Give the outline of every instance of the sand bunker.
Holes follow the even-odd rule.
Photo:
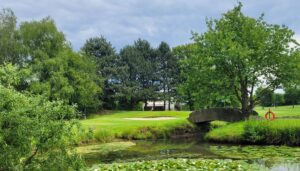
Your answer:
[[[125,118],[123,119],[132,120],[169,120],[178,119],[175,117],[149,117],[147,118]]]

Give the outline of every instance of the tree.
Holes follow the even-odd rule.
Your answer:
[[[1,153],[0,158],[0,170],[79,170],[84,167],[82,159],[70,148],[75,142],[73,129],[77,124],[74,119],[78,116],[76,110],[73,106],[66,105],[61,101],[50,102],[40,96],[26,95],[16,91],[14,89],[4,87],[0,82],[0,149]]]
[[[193,83],[191,83],[191,79],[188,78],[191,74],[188,73],[192,70],[189,68],[189,64],[188,60],[192,58],[196,53],[196,48],[198,47],[194,44],[186,44],[188,45],[184,45],[178,46],[173,49],[174,53],[174,54],[179,60],[180,74],[180,78],[178,87],[179,93],[181,96],[181,101],[186,103],[188,106],[190,111],[194,110],[195,109],[195,105],[196,99],[195,93],[193,95],[191,90],[195,90],[193,92],[199,92],[197,91],[196,91]]]
[[[0,64],[6,63],[21,64],[22,62],[22,57],[23,49],[20,36],[18,30],[16,29],[16,25],[17,21],[16,17],[11,9],[3,9],[0,13]]]
[[[124,47],[120,52],[120,62],[121,66],[124,66],[124,70],[119,74],[120,88],[118,93],[123,107],[128,106],[129,109],[133,109],[139,102],[144,102],[147,107],[147,100],[152,100],[157,98],[157,91],[159,91],[157,83],[156,66],[157,62],[155,52],[148,42],[144,40],[138,39],[133,45]]]
[[[106,109],[115,109],[116,107],[116,99],[115,95],[116,91],[114,83],[115,83],[116,79],[115,77],[118,73],[119,69],[117,63],[118,63],[117,59],[117,55],[114,48],[113,48],[111,43],[106,40],[102,35],[101,37],[89,38],[81,49],[85,55],[92,57],[96,61],[97,65],[97,72],[100,77],[104,78],[104,88],[103,93],[101,97],[101,99],[103,102],[103,108]]]
[[[294,107],[294,105],[298,104],[300,101],[300,90],[296,87],[289,87],[291,88],[287,88],[286,87],[284,96],[285,102],[288,105],[293,105],[293,109]]]
[[[285,26],[280,26],[266,23],[262,16],[257,19],[245,16],[241,11],[242,5],[240,2],[234,9],[227,12],[218,20],[211,20],[207,21],[208,31],[200,35],[196,33],[193,34],[193,39],[198,47],[197,54],[193,59],[187,61],[188,67],[195,71],[195,76],[191,75],[189,79],[194,79],[196,84],[201,90],[203,96],[211,96],[212,89],[207,87],[213,87],[214,93],[218,93],[222,92],[235,95],[241,106],[242,113],[247,116],[253,109],[256,102],[254,95],[255,87],[262,85],[267,88],[273,88],[283,83],[290,81],[296,71],[294,51],[295,53],[295,48],[291,48],[289,44],[295,44],[293,37],[293,32]]]
[[[97,77],[97,69],[95,63],[91,58],[84,55],[73,52],[66,41],[62,32],[59,32],[56,27],[54,21],[49,18],[45,18],[40,21],[25,22],[20,24],[20,30],[22,38],[27,54],[24,58],[24,60],[31,70],[31,78],[27,90],[34,94],[43,94],[51,101],[62,100],[69,104],[78,104],[78,109],[86,113],[91,112],[95,112],[101,104],[98,97],[102,90],[102,84],[101,77]]]
[[[264,107],[268,107],[272,106],[272,105],[274,101],[274,91],[270,89],[267,89],[260,87],[256,90],[256,98],[259,104],[260,104]]]
[[[170,101],[169,102],[168,108],[170,111],[170,106],[172,98],[173,98],[177,95],[177,91],[176,87],[178,83],[179,79],[179,73],[180,73],[178,60],[167,43],[165,42],[161,42],[157,50],[158,60],[157,73],[158,71],[157,75],[159,75],[160,86],[159,86],[162,91],[162,98],[161,98],[164,102],[164,106],[166,109],[166,100]]]

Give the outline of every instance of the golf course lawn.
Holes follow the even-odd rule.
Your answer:
[[[295,105],[293,109],[293,106],[285,106],[271,107],[264,107],[264,110],[263,108],[259,106],[260,107],[255,107],[255,109],[254,110],[258,112],[260,116],[264,116],[265,114],[269,109],[270,108],[272,112],[273,111],[276,115],[276,117],[299,117],[300,119],[300,105]]]
[[[107,114],[96,114],[89,116],[87,119],[79,121],[86,130],[90,130],[91,135],[83,134],[84,136],[80,137],[78,142],[85,141],[110,142],[116,139],[148,139],[169,138],[181,134],[195,133],[196,126],[189,122],[187,119],[191,111],[113,111]],[[293,107],[291,106],[282,106],[270,108],[276,115],[276,121],[272,122],[271,126],[266,129],[273,129],[274,137],[270,137],[270,131],[267,133],[263,130],[257,130],[257,128],[265,128],[261,126],[267,124],[263,123],[244,122],[232,123],[226,123],[216,121],[212,123],[211,127],[215,128],[206,135],[208,140],[223,142],[247,142],[244,135],[254,136],[257,140],[249,143],[265,143],[261,134],[267,134],[264,138],[269,138],[270,140],[269,144],[274,144],[289,143],[294,144],[294,142],[287,142],[281,141],[282,138],[289,139],[289,138],[281,137],[275,142],[271,142],[271,138],[277,139],[281,132],[284,134],[290,130],[291,136],[299,137],[293,133],[300,128],[300,117],[300,105]],[[261,117],[267,112],[269,108],[256,107],[255,109]],[[290,119],[279,119],[283,117],[295,117]],[[249,130],[245,131],[245,125],[248,125]],[[256,135],[257,132],[260,135]]]
[[[276,119],[272,121],[262,120],[251,120],[228,124],[226,125],[212,130],[206,134],[206,139],[210,141],[219,142],[237,143],[256,144],[263,144],[282,145],[280,144],[289,145],[300,145],[300,119]]]
[[[84,128],[88,128],[94,131],[94,137],[96,141],[104,142],[108,142],[115,138],[132,139],[136,139],[165,138],[169,137],[173,134],[179,133],[177,131],[191,132],[194,130],[195,126],[188,121],[187,118],[190,112],[188,111],[116,111],[109,114],[101,115],[91,115],[88,119],[80,121]]]

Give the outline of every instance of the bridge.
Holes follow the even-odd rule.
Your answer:
[[[243,115],[240,109],[236,108],[211,108],[209,109],[203,109],[199,111],[195,111],[190,114],[188,120],[193,123],[197,124],[201,123],[205,123],[210,122],[216,120],[224,121],[229,122],[235,122],[244,120],[248,118],[250,116]],[[258,115],[257,112],[253,111],[252,113],[254,113],[251,115]]]

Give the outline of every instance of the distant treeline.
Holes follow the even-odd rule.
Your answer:
[[[268,24],[264,21],[262,16],[257,19],[245,16],[241,11],[242,5],[240,2],[235,8],[222,15],[219,20],[207,20],[208,31],[202,34],[193,33],[193,43],[172,48],[165,42],[161,42],[158,47],[153,47],[148,41],[141,39],[136,40],[133,44],[127,45],[117,52],[112,44],[102,36],[90,38],[85,43],[78,53],[74,51],[62,32],[58,30],[53,20],[48,17],[38,21],[20,22],[17,28],[17,18],[10,9],[3,9],[0,15],[0,61],[1,67],[0,78],[3,83],[7,82],[7,76],[16,80],[12,86],[19,91],[42,95],[51,101],[60,100],[72,105],[77,105],[79,110],[85,113],[96,112],[103,109],[114,110],[142,110],[142,104],[147,105],[147,101],[170,101],[181,105],[183,109],[192,110],[215,106],[230,106],[241,107],[244,113],[251,111],[256,104],[271,105],[265,103],[267,89],[272,91],[279,86],[284,86],[287,93],[284,104],[295,104],[299,102],[299,62],[299,45],[293,38],[294,32],[285,26]],[[260,87],[260,92],[254,92]],[[292,49],[291,44],[295,45]]]
[[[9,9],[4,9],[0,15],[0,45],[0,60],[2,75],[15,76],[19,81],[12,86],[19,91],[27,91],[33,94],[40,94],[47,97],[50,101],[57,100],[63,100],[70,104],[74,104],[78,105],[78,109],[84,112],[95,112],[102,109],[112,109],[142,110],[141,102],[154,101],[173,101],[177,95],[176,85],[180,82],[179,57],[175,55],[170,47],[167,43],[163,42],[156,48],[152,47],[148,41],[140,39],[136,40],[132,45],[128,45],[122,48],[118,54],[110,42],[102,36],[88,39],[79,52],[72,50],[70,43],[66,40],[65,35],[57,29],[54,21],[49,17],[38,21],[22,22],[17,28],[17,19],[13,12]]]

